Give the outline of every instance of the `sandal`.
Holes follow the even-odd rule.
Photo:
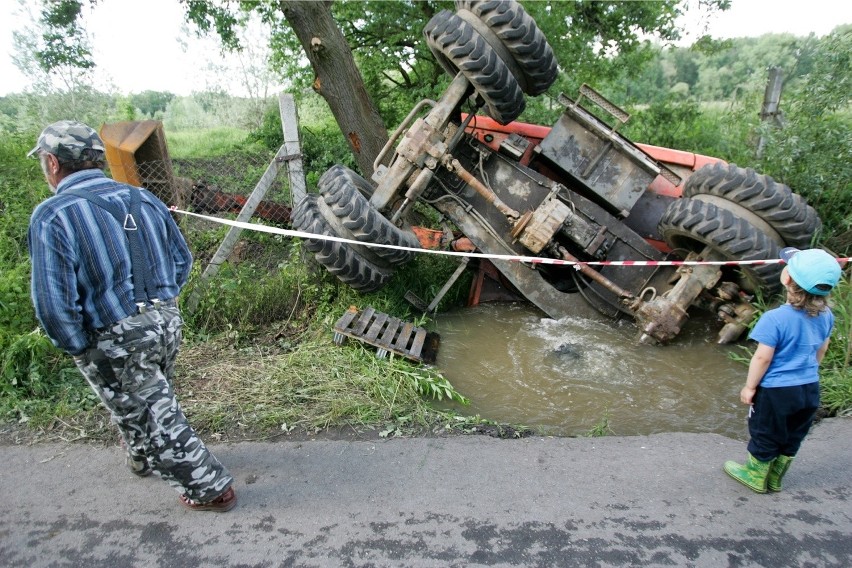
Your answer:
[[[197,502],[190,499],[185,495],[181,495],[179,498],[180,503],[188,509],[196,511],[202,511],[225,512],[234,508],[237,504],[237,500],[235,492],[232,486],[218,497],[211,501],[207,502]]]

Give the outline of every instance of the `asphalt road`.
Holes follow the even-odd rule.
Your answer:
[[[0,562],[1,566],[42,567],[359,566],[713,566],[852,566],[852,418],[835,418],[818,423],[804,445],[779,494],[757,495],[726,476],[720,468],[725,459],[745,457],[745,443],[712,434],[665,434],[643,437],[494,439],[480,436],[444,438],[223,444],[210,446],[238,479],[239,507],[226,514],[190,512],[179,506],[175,492],[156,477],[137,479],[124,469],[121,449],[75,444],[0,445],[0,485],[6,510],[0,521]]]

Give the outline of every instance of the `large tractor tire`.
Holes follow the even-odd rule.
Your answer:
[[[730,211],[717,207],[711,203],[682,197],[670,204],[659,223],[658,229],[668,245],[677,251],[700,252],[709,246],[716,254],[729,261],[778,259],[778,245],[764,233]],[[759,289],[769,296],[779,291],[781,267],[778,263],[741,265],[737,269],[739,274],[737,280],[739,286],[750,293]]]
[[[326,187],[334,183],[341,176],[345,176],[350,177],[350,172],[356,175],[351,178],[351,182],[364,197],[370,199],[375,189],[373,185],[365,179],[348,168],[340,164],[335,164],[324,173],[320,178],[318,182],[318,189],[321,191]]]
[[[544,92],[555,82],[558,71],[557,64],[552,50],[545,37],[532,17],[528,15],[522,6],[515,1],[497,0],[456,0],[457,15],[478,29],[483,37],[499,54],[501,47],[506,50],[511,61],[503,60],[510,68],[524,93],[534,97]],[[482,29],[477,22],[484,24],[487,29]]]
[[[450,11],[443,10],[433,16],[424,29],[424,33],[427,44],[439,63],[453,77],[459,72],[465,76],[473,88],[484,101],[486,112],[499,123],[508,124],[520,115],[525,107],[525,100],[517,80],[508,67],[492,47],[474,27]]]
[[[371,206],[360,189],[364,187],[372,187],[367,181],[355,172],[343,166],[338,165],[333,167],[324,174],[319,183],[322,198],[317,205],[327,222],[335,228],[338,235],[345,238],[366,243],[374,243],[413,248],[420,248],[420,243],[414,234],[398,228]],[[404,264],[413,258],[415,252],[381,247],[373,247],[352,245],[353,249],[376,265],[387,268]]]
[[[381,267],[364,258],[347,243],[343,243],[316,239],[305,239],[305,248],[314,253],[316,260],[341,281],[359,292],[368,292],[377,290],[384,286],[393,273],[391,269]],[[291,217],[293,226],[301,231],[330,236],[340,236],[319,210],[317,195],[309,193],[294,209]]]
[[[716,196],[733,203],[732,212],[736,215],[745,218],[746,214],[737,211],[736,205],[744,208],[767,224],[778,236],[784,245],[802,248],[810,246],[814,236],[821,229],[821,221],[816,211],[786,185],[777,182],[769,176],[759,174],[749,168],[740,168],[735,165],[717,162],[702,167],[689,177],[684,186],[683,196],[700,199],[702,195]]]

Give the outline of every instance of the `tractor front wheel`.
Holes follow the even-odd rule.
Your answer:
[[[318,262],[341,281],[359,292],[368,292],[377,290],[384,286],[393,273],[392,269],[380,267],[360,255],[350,244],[318,239],[305,239],[304,244],[305,248],[313,253]],[[314,234],[340,237],[319,210],[317,194],[307,194],[294,209],[291,217],[293,226],[298,230]]]
[[[457,15],[480,29],[482,36],[499,52],[502,48],[507,52],[506,61],[520,85],[523,92],[531,96],[536,96],[546,91],[555,81],[558,71],[557,64],[551,47],[533,19],[518,2],[512,1],[482,0],[456,0]],[[479,23],[484,24],[485,29],[479,28]]]
[[[499,123],[507,124],[517,118],[525,108],[525,100],[518,82],[507,65],[498,55],[494,49],[473,26],[455,14],[447,10],[442,10],[433,16],[424,29],[424,33],[427,44],[442,67],[452,76],[461,72],[484,102],[487,113]]]
[[[420,248],[420,244],[416,236],[412,233],[398,228],[371,206],[364,194],[367,188],[372,188],[369,182],[352,170],[341,165],[336,165],[324,174],[319,183],[322,199],[318,201],[318,207],[328,223],[336,229],[336,233],[341,237],[365,243],[373,243],[410,248]],[[392,248],[351,245],[361,256],[382,267],[388,268],[401,265],[411,260],[415,253],[409,250],[401,250]]]

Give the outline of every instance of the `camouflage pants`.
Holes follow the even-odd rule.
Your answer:
[[[232,476],[206,447],[186,420],[172,389],[174,366],[182,336],[183,321],[177,306],[167,305],[122,320],[96,335],[94,342],[82,357],[75,358],[78,367],[92,388],[109,410],[131,453],[145,457],[153,470],[178,491],[194,501],[208,502],[223,494],[233,482]]]

